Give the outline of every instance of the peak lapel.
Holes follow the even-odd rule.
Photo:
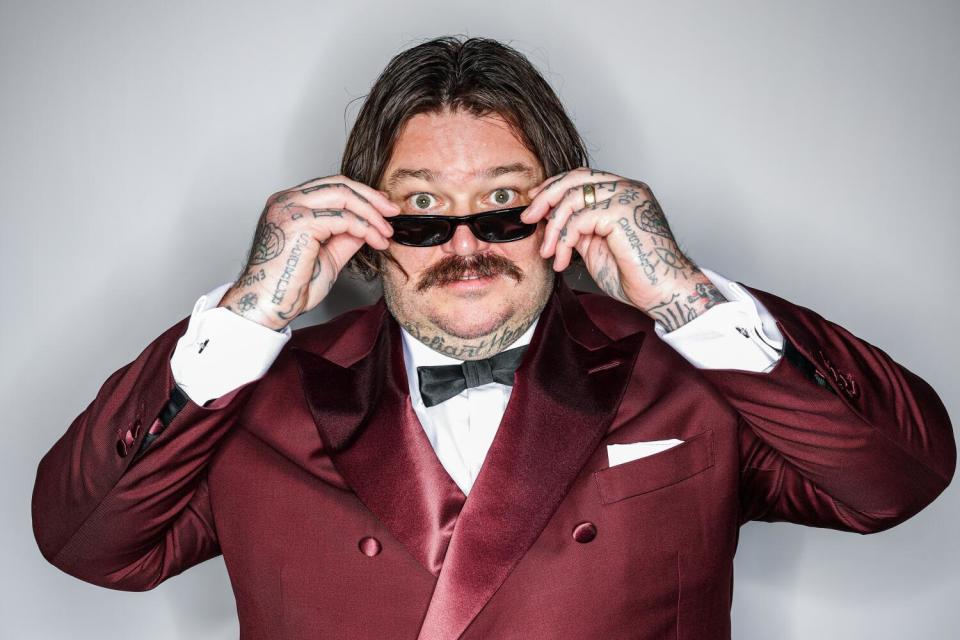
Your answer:
[[[517,372],[509,405],[476,481],[458,519],[419,638],[423,640],[454,640],[460,636],[538,537],[613,420],[627,384],[643,337],[642,331],[612,342],[588,317],[576,297],[558,278],[557,289],[546,307],[525,358]]]
[[[410,402],[398,325],[391,318],[381,302],[363,317],[322,355],[301,349],[292,350],[300,371],[306,399],[327,453],[336,469],[362,502],[429,572],[437,577],[465,496],[442,467],[423,431]]]

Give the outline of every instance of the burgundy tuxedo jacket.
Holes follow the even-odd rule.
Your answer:
[[[201,408],[188,400],[171,410],[171,354],[189,319],[174,325],[105,382],[99,393],[40,462],[33,497],[33,527],[42,555],[63,571],[100,586],[142,591],[222,553],[235,594],[242,639],[322,638],[439,640],[634,639],[729,639],[734,555],[740,526],[749,520],[782,521],[867,533],[888,529],[914,515],[946,488],[955,468],[956,450],[949,418],[932,388],[878,349],[813,312],[759,290],[750,290],[768,307],[797,358],[782,358],[769,373],[696,369],[656,336],[649,317],[608,297],[571,292],[559,279],[517,375],[505,416],[467,500],[437,460],[410,404],[398,326],[381,302],[296,332],[266,375]],[[680,438],[683,445],[609,468],[605,444]]]

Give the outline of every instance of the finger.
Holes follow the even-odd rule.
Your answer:
[[[612,180],[622,179],[615,175],[590,169],[585,167],[580,167],[557,178],[546,184],[534,195],[531,203],[520,217],[524,222],[533,223],[542,219],[568,193],[571,188],[582,188],[584,184],[606,183],[613,184]],[[584,206],[585,202],[581,201],[580,206]]]
[[[363,240],[347,234],[342,234],[331,237],[324,245],[328,258],[328,262],[322,266],[329,267],[334,269],[336,275],[340,272],[351,258],[367,243]]]
[[[561,202],[549,212],[547,226],[544,233],[544,238],[541,248],[541,256],[545,258],[555,254],[558,239],[565,233],[564,229],[568,223],[568,219],[582,209],[599,210],[608,210],[613,204],[612,198],[600,199],[589,207],[585,206],[583,190],[583,185],[569,187]],[[583,183],[598,186],[596,193],[615,193],[615,181],[605,183]],[[597,185],[607,185],[601,188]]]
[[[554,270],[559,272],[567,268],[571,262],[574,249],[578,247],[588,247],[593,238],[605,238],[613,232],[613,225],[611,219],[606,210],[601,210],[590,208],[584,208],[572,213],[564,230],[563,236],[558,243],[555,253],[554,264]],[[585,250],[579,252],[586,258]]]
[[[367,198],[370,203],[377,206],[378,210],[383,210],[383,215],[392,216],[399,214],[402,209],[401,205],[392,201],[386,193],[363,183],[348,178],[343,181],[359,194]]]
[[[559,189],[558,185],[563,185],[570,179],[572,172],[564,172],[548,179],[527,193],[532,199],[526,210],[521,214],[521,218],[524,222],[532,224],[542,220],[558,202],[566,192],[567,185]]]
[[[392,202],[384,193],[357,181],[339,175],[320,178],[304,183],[287,192],[286,195],[295,194],[297,200],[308,198],[308,202],[315,206],[324,206],[322,202],[327,202],[327,206],[333,206],[324,199],[331,194],[340,200],[334,200],[340,208],[347,208],[366,216],[370,221],[378,225],[384,234],[391,235],[392,229],[383,216],[396,216],[401,210],[400,205]],[[351,202],[349,196],[356,202]]]
[[[361,182],[354,180],[342,175],[337,175],[315,179],[294,187],[304,195],[324,189],[323,184],[343,184],[351,189],[363,200],[382,211],[382,215],[397,215],[402,209],[400,205],[391,201],[387,194]]]
[[[327,181],[331,181],[339,176],[334,175],[329,176],[325,176],[311,179],[287,189],[286,191],[291,191],[300,190],[307,187]]]
[[[362,233],[363,241],[376,249],[384,250],[388,248],[390,243],[387,234],[383,234],[376,226],[372,225],[364,218],[352,212],[347,212],[353,216],[350,227],[350,233],[356,237],[361,237],[357,234]],[[390,232],[392,235],[392,227],[390,227]]]
[[[312,209],[337,209],[349,211],[361,217],[377,227],[383,235],[388,236],[392,235],[393,229],[380,210],[373,206],[371,201],[348,185],[343,183],[321,183],[299,191],[296,202]]]
[[[565,177],[570,172],[566,171],[553,176],[548,177],[540,183],[528,190],[528,196],[532,198],[536,196],[545,186]]]
[[[567,224],[562,230],[562,235],[558,238],[554,254],[554,260],[553,269],[558,272],[562,271],[567,268],[572,260],[572,254],[575,244],[580,241],[581,235],[577,228],[578,219],[585,214],[581,212],[574,212],[569,219]]]
[[[542,257],[547,258],[554,254],[558,241],[571,214],[583,207],[577,188],[572,186],[566,193],[560,201],[547,213],[547,221],[540,253]]]
[[[618,190],[627,181],[611,174],[603,174],[617,179],[591,183],[590,179],[600,172],[591,171],[586,180],[568,188],[561,201],[549,211],[547,215],[548,221],[541,250],[541,256],[545,258],[555,254],[557,241],[567,224],[568,218],[580,209],[601,210],[610,210],[614,205],[614,198],[618,197]],[[591,184],[594,188],[594,195],[592,204],[587,206],[587,198],[583,188]]]
[[[388,238],[365,218],[349,210],[329,208],[331,209],[313,209],[311,227],[314,231],[314,235],[321,243],[325,243],[332,237],[343,234],[348,234],[369,244],[378,249],[386,249],[389,245]]]

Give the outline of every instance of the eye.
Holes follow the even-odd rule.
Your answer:
[[[494,203],[501,205],[505,205],[512,200],[512,196],[516,195],[516,190],[509,188],[501,188],[494,191],[492,195]]]
[[[435,200],[434,196],[428,193],[417,193],[411,195],[409,198],[414,209],[423,210],[431,208],[433,199]]]

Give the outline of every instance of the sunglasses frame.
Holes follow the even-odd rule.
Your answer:
[[[451,224],[449,234],[439,242],[428,244],[413,244],[390,237],[394,241],[405,246],[424,248],[441,245],[449,241],[453,236],[460,225],[466,224],[475,237],[485,242],[494,243],[502,243],[513,242],[531,236],[537,228],[537,224],[532,224],[520,222],[523,226],[530,228],[521,237],[505,240],[489,240],[479,236],[473,222],[479,218],[502,216],[509,214],[520,214],[530,205],[524,205],[515,207],[480,212],[463,216],[451,216],[431,214],[402,214],[395,217],[387,218],[387,222],[392,226],[395,221],[404,219],[425,221],[434,220],[440,220]]]

